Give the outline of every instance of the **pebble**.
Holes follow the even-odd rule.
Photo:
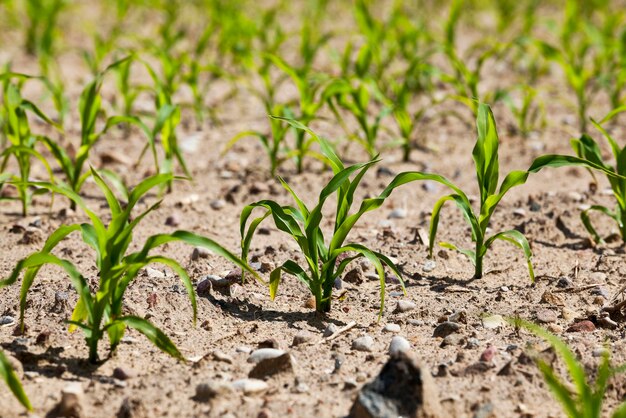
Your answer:
[[[526,211],[522,208],[518,208],[513,211],[513,215],[517,217],[522,218],[526,216]]]
[[[584,200],[584,196],[577,192],[573,191],[572,191],[567,194],[567,198],[572,202],[581,202]]]
[[[219,210],[223,209],[226,205],[226,201],[222,199],[215,199],[210,202],[210,207],[214,210]]]
[[[247,360],[248,363],[258,363],[264,360],[275,358],[283,355],[286,352],[283,350],[272,348],[260,348],[251,353]]]
[[[358,351],[369,352],[373,351],[374,341],[372,337],[368,335],[363,335],[365,336],[359,337],[352,342],[352,349]]]
[[[561,276],[557,282],[557,287],[562,288],[568,288],[573,286],[573,285],[572,281],[568,278],[564,276]]]
[[[237,347],[236,347],[235,351],[240,353],[249,354],[253,351],[252,350],[250,347],[244,346],[239,346]]]
[[[567,332],[592,332],[596,330],[595,326],[591,321],[587,320],[583,320],[572,325],[567,329]]]
[[[361,284],[364,280],[364,276],[361,267],[357,266],[344,275],[343,280],[346,282],[354,284]]]
[[[395,312],[402,313],[411,311],[416,309],[418,307],[417,306],[414,302],[406,300],[399,300],[396,307]]]
[[[433,333],[433,337],[438,338],[444,338],[449,335],[458,332],[462,327],[457,323],[446,321],[439,324],[435,329]]]
[[[488,344],[487,348],[484,350],[480,357],[480,361],[485,362],[491,362],[497,353],[497,351],[498,351],[496,347],[490,344]]]
[[[339,290],[343,289],[343,282],[341,278],[336,278],[333,285],[334,289]]]
[[[283,355],[276,357],[264,359],[257,363],[255,367],[250,371],[249,376],[250,378],[261,379],[265,379],[279,373],[290,371],[293,371],[294,365],[293,358],[289,353],[285,352]]]
[[[400,325],[392,323],[386,325],[385,326],[382,331],[385,332],[387,332],[396,333],[401,331],[401,329]]]
[[[336,332],[338,331],[338,326],[333,323],[329,323],[331,324],[328,324],[323,333],[323,337],[328,337],[332,335]]]
[[[606,288],[602,287],[596,287],[591,290],[591,294],[594,295],[600,296],[605,299],[608,300],[610,297],[609,292]]]
[[[476,338],[469,338],[465,347],[468,349],[472,349],[476,348],[480,346],[480,340]]]
[[[61,400],[55,409],[56,414],[54,416],[80,417],[82,414],[82,408],[81,404],[84,392],[81,384],[76,381],[65,386],[61,392]]]
[[[172,214],[166,218],[165,223],[166,226],[170,226],[175,227],[180,225],[180,216],[177,214]]]
[[[210,253],[207,249],[200,247],[195,247],[192,252],[191,257],[191,261],[195,261],[201,258],[205,259],[209,257]]]
[[[414,326],[421,326],[425,325],[425,322],[422,320],[411,319],[407,320],[407,323]]]
[[[406,218],[407,214],[407,213],[406,209],[400,208],[396,208],[389,213],[388,218],[389,219],[401,219]]]
[[[229,364],[233,364],[234,363],[234,359],[229,355],[219,350],[215,350],[212,354],[214,359],[218,361],[224,362]]]
[[[212,380],[207,383],[203,383],[196,385],[195,400],[204,402],[214,397],[218,396],[222,396],[233,392],[233,388],[230,383],[225,381]]]
[[[598,272],[592,272],[589,276],[589,280],[593,283],[603,282],[607,280],[607,276],[606,273],[597,271]]]
[[[425,261],[422,267],[422,270],[427,273],[432,272],[436,267],[436,262],[433,260],[428,260],[426,261]]]
[[[164,279],[166,276],[164,272],[151,267],[147,267],[146,266],[145,271],[149,278],[156,279]]]
[[[259,393],[266,391],[270,387],[267,383],[261,380],[257,379],[241,379],[233,382],[232,386],[235,390],[243,392],[246,395],[251,395]]]
[[[310,309],[315,309],[316,307],[316,303],[315,298],[314,296],[310,296],[309,299],[308,297],[304,303],[304,307]]]
[[[129,379],[135,376],[136,374],[133,370],[129,369],[125,369],[118,367],[113,370],[112,377],[119,380],[124,381]]]
[[[486,329],[495,329],[504,326],[506,323],[501,315],[492,315],[484,317],[482,320],[483,327]]]
[[[538,311],[536,315],[537,319],[538,322],[547,324],[548,323],[553,323],[557,321],[557,316],[556,312],[553,311],[548,309],[543,309]]]
[[[592,355],[595,357],[601,357],[607,354],[611,354],[610,353],[605,347],[598,347],[593,350]]]
[[[313,335],[309,332],[305,331],[299,331],[294,337],[292,342],[292,346],[296,346],[299,345],[304,344],[311,341],[313,339]]]
[[[0,317],[0,326],[8,326],[12,325],[16,322],[15,318],[11,316],[6,315]]]
[[[448,317],[448,321],[458,323],[466,324],[467,322],[467,316],[465,312],[466,311],[457,311],[452,314]]]
[[[402,336],[394,336],[391,341],[389,347],[388,351],[390,356],[397,356],[401,353],[409,351],[411,347],[410,343]]]
[[[563,332],[563,327],[560,326],[560,325],[552,323],[547,326],[548,331],[549,331],[555,334],[559,334]]]
[[[462,345],[465,340],[465,337],[459,334],[455,333],[449,335],[444,338],[440,346],[443,348],[443,347],[450,346],[458,346]]]

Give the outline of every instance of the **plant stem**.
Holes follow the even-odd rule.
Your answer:
[[[483,257],[484,255],[482,251],[483,243],[482,239],[476,241],[475,254],[475,270],[474,279],[481,279],[483,276]]]

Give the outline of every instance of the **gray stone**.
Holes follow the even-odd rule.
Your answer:
[[[389,213],[388,218],[389,219],[401,219],[406,218],[407,214],[407,213],[406,209],[400,208],[396,208]]]
[[[289,353],[285,352],[285,353],[277,357],[266,358],[258,362],[254,368],[250,371],[249,376],[250,378],[259,379],[264,379],[280,373],[293,371],[294,368],[293,363],[293,359]]]
[[[403,352],[388,361],[374,381],[366,384],[359,393],[349,413],[350,418],[379,418],[386,417],[429,418],[442,417],[443,413],[440,404],[438,390],[434,385],[430,371],[419,363],[414,355],[409,352]]]
[[[226,204],[225,200],[221,199],[215,199],[210,202],[210,207],[214,210],[218,210],[223,209],[226,205]]]
[[[374,350],[373,349],[374,341],[372,337],[368,335],[363,336],[356,339],[352,342],[352,349],[358,351],[370,352]]]
[[[416,309],[418,307],[417,306],[414,302],[406,300],[399,300],[396,307],[395,312],[400,313],[408,312]]]
[[[0,317],[0,326],[10,326],[14,324],[15,324],[16,321],[14,317],[12,316],[5,315]]]
[[[536,317],[537,317],[537,321],[541,323],[553,323],[557,321],[557,313],[549,309],[542,309],[537,312]]]
[[[252,378],[250,379],[243,379],[237,380],[232,383],[232,387],[236,390],[242,392],[246,395],[252,395],[264,392],[269,388],[269,385],[265,382],[261,380]]]
[[[449,335],[457,332],[462,328],[458,323],[446,321],[439,324],[434,330],[433,337],[437,337],[444,338]]]
[[[385,332],[387,332],[396,333],[401,331],[401,329],[400,325],[392,323],[386,325],[385,326],[382,331]]]
[[[400,336],[394,336],[390,343],[389,350],[389,355],[393,357],[397,356],[401,353],[411,350],[411,345],[404,337]]]
[[[251,353],[247,360],[248,363],[258,363],[264,360],[275,358],[284,355],[285,351],[279,349],[271,348],[260,348]]]
[[[313,339],[313,335],[310,333],[306,331],[300,331],[295,335],[293,339],[292,346],[297,346],[309,342]]]
[[[323,337],[328,337],[332,335],[336,332],[338,331],[338,327],[333,323],[330,323],[326,328],[323,333]]]
[[[198,384],[196,387],[196,391],[194,399],[197,401],[204,402],[218,396],[223,396],[233,392],[233,387],[229,382],[225,381],[215,380],[208,381],[210,382]]]
[[[433,260],[426,260],[423,265],[422,270],[427,273],[432,272],[436,267],[436,262]]]

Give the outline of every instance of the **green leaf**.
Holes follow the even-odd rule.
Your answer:
[[[28,398],[25,393],[17,376],[12,369],[9,361],[2,351],[0,351],[0,378],[2,378],[18,401],[24,406],[27,410],[32,411],[32,407]]]
[[[510,230],[495,234],[486,241],[484,245],[485,250],[489,248],[495,240],[500,239],[511,243],[518,247],[523,251],[526,258],[530,277],[534,283],[535,278],[534,271],[532,265],[532,253],[528,242],[524,235],[520,232],[516,230]]]
[[[173,357],[182,361],[186,361],[182,355],[171,340],[159,329],[146,320],[135,316],[125,316],[119,318],[116,320],[138,331],[148,338],[156,347]]]

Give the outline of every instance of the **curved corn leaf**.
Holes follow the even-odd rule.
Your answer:
[[[125,325],[138,331],[148,338],[155,346],[164,352],[184,362],[185,359],[168,336],[159,329],[146,320],[135,316],[125,316],[119,318],[111,324],[113,324],[118,321],[124,323]]]
[[[7,385],[15,397],[26,409],[30,411],[32,410],[32,406],[26,394],[25,393],[17,376],[13,370],[8,359],[0,349],[0,377]]]
[[[605,207],[600,205],[593,205],[587,209],[582,211],[580,215],[583,224],[587,230],[592,236],[596,243],[603,243],[604,241],[598,233],[593,226],[589,217],[589,213],[592,211],[597,211],[603,213],[608,216],[612,219],[619,223],[619,219],[616,214]]]
[[[485,241],[484,246],[484,252],[491,246],[494,241],[498,239],[506,241],[511,243],[518,247],[523,251],[526,258],[530,277],[534,283],[535,278],[534,271],[532,265],[532,252],[528,242],[524,235],[520,232],[516,230],[508,230],[510,231],[505,231],[495,234]]]
[[[287,260],[280,266],[274,269],[270,274],[270,280],[269,285],[270,293],[270,297],[273,301],[277,294],[282,272],[284,272],[295,276],[309,288],[313,292],[314,292],[312,280],[298,264],[292,260]]]

